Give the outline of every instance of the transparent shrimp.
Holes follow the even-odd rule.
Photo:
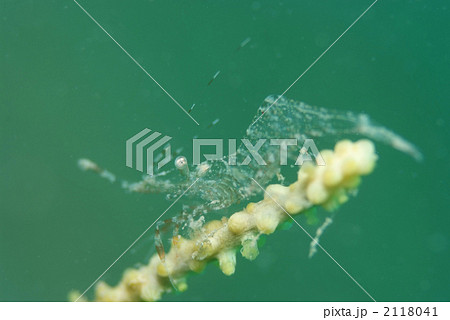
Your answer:
[[[202,226],[196,226],[195,221],[205,221],[210,214],[247,200],[263,191],[251,179],[256,179],[259,185],[265,186],[275,179],[284,181],[284,177],[281,173],[279,147],[265,142],[258,151],[266,165],[261,167],[254,160],[246,165],[230,165],[227,157],[216,161],[207,160],[196,166],[190,165],[185,157],[181,156],[175,159],[173,167],[163,171],[158,171],[152,176],[145,175],[140,181],[132,183],[122,180],[117,180],[113,174],[87,159],[79,160],[81,169],[93,171],[112,182],[119,181],[127,191],[142,193],[165,193],[169,200],[177,198],[184,192],[184,205],[181,213],[158,224],[155,234],[155,246],[162,262],[164,259],[164,235],[172,228],[172,235],[168,240],[176,242],[180,232],[189,234]],[[301,146],[306,139],[314,139],[322,145],[335,143],[339,139],[363,136],[386,144],[418,160],[422,160],[422,154],[415,146],[392,131],[371,121],[367,114],[358,114],[347,111],[336,111],[323,108],[310,106],[302,102],[298,102],[281,97],[272,95],[267,97],[258,111],[253,121],[258,120],[248,127],[244,138],[255,143],[259,139],[297,139],[297,145]],[[237,164],[243,163],[245,159],[253,156],[243,142],[238,148],[234,156]],[[299,149],[291,148],[287,157],[294,162],[299,153]],[[189,186],[198,179],[197,183],[186,192]],[[317,231],[322,234],[325,227]]]

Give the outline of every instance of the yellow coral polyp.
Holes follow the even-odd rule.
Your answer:
[[[249,214],[250,213],[254,212],[255,208],[255,203],[251,202],[246,206],[246,210]]]
[[[163,264],[164,263],[159,263],[161,264],[158,264],[156,271],[158,275],[158,276],[163,277],[168,277],[169,274],[166,268]]]
[[[212,221],[194,231],[189,239],[178,237],[166,255],[164,265],[156,254],[151,257],[148,265],[126,271],[122,279],[117,286],[111,287],[102,282],[98,283],[95,294],[98,301],[155,301],[160,299],[164,293],[172,291],[172,284],[182,291],[187,289],[186,275],[191,272],[200,272],[210,260],[218,260],[220,268],[225,275],[232,275],[236,270],[236,250],[240,245],[242,256],[252,261],[259,253],[257,244],[258,234],[272,234],[278,226],[290,218],[286,212],[292,215],[304,212],[317,204],[332,211],[348,200],[348,193],[358,186],[362,175],[369,174],[373,169],[377,158],[373,143],[367,140],[362,140],[355,143],[345,140],[338,143],[333,151],[327,150],[321,153],[325,161],[325,166],[317,166],[307,162],[298,171],[298,180],[288,187],[277,185],[268,186],[263,200],[256,203],[249,203],[245,210],[234,213],[231,217]]]
[[[252,217],[247,213],[242,211],[234,214],[229,218],[228,223],[228,229],[235,234],[241,234],[248,230],[252,227],[251,222]]]
[[[291,200],[287,200],[285,204],[285,210],[290,214],[295,214],[301,211],[303,208],[302,204],[297,201]]]
[[[206,261],[199,261],[194,259],[188,262],[189,270],[194,271],[192,272],[198,273],[202,272],[206,266]]]
[[[209,233],[213,232],[216,230],[217,230],[223,226],[223,222],[225,221],[218,220],[214,220],[205,224],[204,228],[204,232],[208,234]]]
[[[224,274],[229,276],[230,275],[234,274],[235,270],[236,262],[236,254],[235,249],[228,249],[230,250],[225,250],[221,252],[217,255],[217,258],[219,262],[219,266],[221,270]]]
[[[349,152],[349,149],[353,147],[354,143],[353,143],[349,140],[340,140],[336,145],[334,149],[336,154],[339,155],[344,155]]]
[[[324,182],[325,186],[330,187],[334,187],[339,184],[342,180],[343,176],[342,177],[342,172],[339,170],[337,170],[332,166],[325,168],[324,177]]]
[[[251,261],[255,259],[259,255],[259,251],[257,243],[257,239],[254,235],[250,235],[246,237],[245,236],[241,243],[242,247],[240,251],[243,257]]]
[[[269,212],[267,211],[257,215],[256,220],[256,226],[258,230],[259,231],[264,234],[269,234],[273,233],[276,229],[280,221],[278,211],[274,210],[273,212]]]

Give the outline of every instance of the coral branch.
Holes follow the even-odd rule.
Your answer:
[[[338,143],[333,151],[327,150],[321,152],[326,164],[325,166],[317,166],[311,163],[304,164],[299,171],[297,181],[289,186],[275,184],[267,186],[264,199],[256,203],[249,203],[246,208],[220,220],[213,220],[196,229],[189,238],[178,236],[173,239],[171,248],[162,262],[157,254],[153,255],[148,264],[137,269],[126,270],[120,283],[113,288],[101,281],[96,287],[95,296],[96,301],[153,301],[160,300],[163,294],[171,291],[174,285],[179,291],[187,290],[186,277],[190,272],[200,272],[211,260],[218,260],[220,268],[225,275],[232,275],[235,270],[237,249],[241,247],[240,253],[249,260],[255,259],[258,254],[257,240],[260,235],[273,233],[279,225],[294,215],[300,214],[313,206],[321,206],[328,210],[333,210],[348,200],[348,194],[359,186],[361,176],[369,174],[373,169],[377,158],[373,143],[367,140],[361,140],[354,143],[347,140]]]

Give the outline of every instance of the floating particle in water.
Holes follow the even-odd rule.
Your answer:
[[[210,128],[218,123],[220,120],[218,117],[217,119],[213,120],[208,126],[208,128]]]
[[[220,70],[216,72],[211,80],[209,81],[208,86],[217,78],[220,73]]]
[[[238,50],[239,50],[248,44],[251,40],[251,39],[252,38],[248,37],[242,41],[237,49]]]
[[[92,171],[96,172],[99,176],[113,183],[117,180],[116,179],[115,175],[108,171],[100,167],[94,162],[88,159],[79,159],[78,162],[78,166],[84,171]]]

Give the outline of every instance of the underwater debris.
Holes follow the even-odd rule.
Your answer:
[[[116,179],[115,175],[110,172],[109,171],[99,167],[97,164],[92,161],[88,159],[79,159],[78,162],[78,166],[84,171],[92,171],[96,172],[99,176],[113,183],[117,180]]]
[[[322,225],[316,230],[316,234],[310,244],[309,258],[312,258],[317,251],[317,247],[319,244],[320,238],[323,233],[326,229],[333,221],[333,219],[329,217],[326,217],[326,218]]]
[[[234,274],[236,250],[241,246],[241,254],[252,261],[258,254],[257,239],[262,234],[270,234],[289,217],[285,212],[293,215],[301,213],[317,205],[328,210],[334,210],[346,201],[359,184],[361,176],[369,174],[373,169],[377,157],[372,142],[364,139],[354,143],[349,140],[342,140],[331,150],[321,151],[327,166],[317,166],[310,162],[305,163],[298,172],[298,180],[287,187],[280,184],[268,185],[275,179],[284,181],[279,160],[279,146],[265,144],[257,151],[267,165],[260,166],[252,162],[245,166],[231,166],[226,158],[214,161],[208,160],[195,167],[189,164],[183,155],[177,158],[172,169],[158,172],[153,176],[144,176],[142,180],[134,183],[122,181],[122,185],[127,191],[145,193],[166,193],[168,199],[174,199],[184,193],[185,204],[181,214],[157,224],[155,243],[157,251],[146,266],[126,271],[122,280],[115,288],[101,282],[96,286],[96,299],[100,301],[158,301],[163,294],[175,288],[181,292],[187,288],[185,277],[188,273],[201,271],[209,261],[218,260],[221,270],[228,275]],[[410,143],[393,132],[372,122],[367,115],[343,111],[334,111],[308,105],[276,96],[268,96],[254,119],[264,113],[263,117],[248,128],[244,139],[251,141],[268,138],[276,139],[295,138],[300,144],[309,138],[320,139],[321,143],[335,143],[343,138],[358,138],[362,136],[385,143],[400,151],[405,152],[419,161],[422,157],[420,152]],[[260,186],[268,186],[265,192],[271,195],[256,203],[249,203],[246,208],[231,215],[225,209],[264,193]],[[233,155],[239,164],[250,156],[250,152],[243,142]],[[161,236],[162,230],[171,228],[173,232],[170,241],[171,249],[166,254]],[[102,175],[105,170],[89,160],[81,160],[83,170],[90,170]],[[320,236],[331,221],[326,221],[317,231],[309,255],[314,254]],[[210,221],[210,213],[220,211],[223,219]],[[299,150],[289,150],[288,159],[297,159]],[[198,179],[195,187],[186,192],[187,188]]]
[[[208,86],[211,85],[213,81],[217,78],[220,73],[220,70],[218,70],[214,75],[210,81],[209,80]]]
[[[210,128],[216,125],[220,120],[218,117],[217,119],[213,120],[208,126],[208,128]]]
[[[248,44],[251,40],[251,39],[252,38],[248,37],[242,41],[237,49],[238,50],[239,50]]]

